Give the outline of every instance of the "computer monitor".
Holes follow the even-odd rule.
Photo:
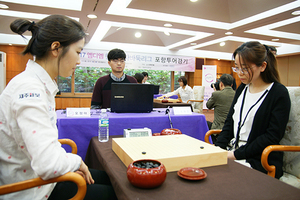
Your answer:
[[[112,83],[111,88],[111,112],[124,113],[136,113],[151,112],[153,109],[153,101],[154,85],[152,84],[146,84],[124,83]]]

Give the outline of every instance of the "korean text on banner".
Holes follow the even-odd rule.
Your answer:
[[[176,56],[166,55],[146,54],[138,53],[126,52],[126,69],[133,69],[156,70],[178,71],[195,72],[195,57]],[[81,64],[78,66],[87,67],[93,67],[108,68],[107,59],[107,55],[109,51],[93,50],[83,50],[81,53]]]

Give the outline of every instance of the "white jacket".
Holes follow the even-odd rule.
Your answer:
[[[190,86],[186,85],[184,90],[182,87],[180,87],[176,90],[172,92],[165,94],[166,98],[167,97],[174,95],[178,95],[179,94],[181,98],[183,103],[187,103],[188,100],[194,100],[194,94],[193,90]]]
[[[81,162],[81,158],[77,155],[65,152],[58,140],[58,131],[56,125],[55,100],[55,96],[58,90],[57,84],[51,78],[47,72],[39,65],[33,61],[29,60],[25,71],[13,78],[2,93],[0,97],[0,185],[22,181],[33,178],[40,177],[45,180],[59,176],[71,171],[75,171],[79,169]],[[47,199],[54,188],[55,184],[51,184],[1,196],[0,199]]]

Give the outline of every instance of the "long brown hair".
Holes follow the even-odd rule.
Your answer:
[[[260,43],[256,41],[250,41],[252,42],[247,42],[243,44],[234,51],[233,56],[233,60],[237,55],[239,58],[240,62],[243,61],[243,62],[246,66],[247,70],[252,70],[250,66],[252,64],[254,64],[259,67],[262,66],[263,62],[267,62],[266,68],[261,74],[262,80],[267,83],[276,82],[280,82],[280,79],[277,67],[277,62],[276,58],[267,45],[263,45]]]

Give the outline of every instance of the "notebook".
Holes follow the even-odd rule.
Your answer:
[[[160,85],[154,85],[154,94],[159,94],[159,91]]]
[[[136,113],[151,112],[153,109],[153,101],[154,85],[152,84],[146,84],[124,83],[112,83],[111,88],[111,112],[124,113]]]

